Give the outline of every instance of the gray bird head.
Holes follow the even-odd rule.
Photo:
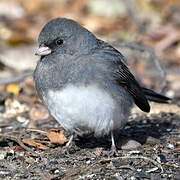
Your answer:
[[[54,53],[61,54],[72,54],[76,53],[80,51],[81,53],[82,54],[87,52],[96,47],[97,45],[96,37],[93,34],[76,22],[72,20],[64,18],[56,18],[47,23],[43,28],[39,36],[38,42],[39,44],[39,48],[37,52],[36,51],[36,55],[42,56],[46,56]]]

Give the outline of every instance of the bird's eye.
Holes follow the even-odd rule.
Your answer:
[[[56,44],[58,45],[62,45],[63,44],[63,40],[62,39],[58,39],[57,41],[56,39]]]

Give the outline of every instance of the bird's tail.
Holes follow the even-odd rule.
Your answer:
[[[146,97],[149,101],[152,101],[160,103],[169,103],[169,102],[171,99],[167,97],[157,93],[152,90],[146,88],[142,88],[144,93]]]

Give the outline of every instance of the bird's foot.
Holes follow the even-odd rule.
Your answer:
[[[112,140],[111,150],[109,154],[110,158],[112,156],[118,156],[118,153],[115,143],[113,132],[111,132],[111,142]]]
[[[111,149],[109,153],[109,157],[114,157],[118,156],[118,151],[115,145],[113,145],[112,144]]]
[[[63,148],[62,152],[66,154],[69,154],[70,148],[71,148],[74,135],[71,135],[70,139],[69,140]]]
[[[103,156],[106,157],[110,158],[113,157],[117,157],[118,156],[118,152],[115,146],[111,146],[111,150],[103,152]]]

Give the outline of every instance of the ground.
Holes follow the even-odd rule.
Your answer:
[[[110,145],[110,137],[96,138],[92,135],[87,135],[75,138],[68,152],[64,151],[64,145],[58,145],[48,144],[49,148],[46,150],[40,150],[36,147],[26,145],[30,150],[24,150],[22,146],[15,141],[10,137],[0,139],[0,178],[3,179],[121,179],[155,179],[159,180],[174,179],[179,179],[180,175],[179,140],[180,124],[180,116],[172,112],[160,112],[157,114],[133,114],[124,128],[120,130],[118,135],[116,138],[116,143],[118,147],[118,155],[114,157],[109,157]],[[43,141],[47,141],[47,137],[41,135],[43,133],[27,131],[23,122],[13,122],[13,127],[7,124],[12,124],[13,119],[10,120],[1,128],[2,132],[7,134],[9,133],[21,138],[28,137],[39,140],[43,145]],[[46,120],[37,125],[37,129],[45,132],[52,128],[63,129],[56,122],[55,120]],[[167,108],[167,105],[162,105],[162,110]],[[65,132],[65,136],[69,137],[69,134]],[[156,105],[152,104],[157,109]]]
[[[31,179],[41,179],[45,180],[54,179],[86,179],[149,180],[180,180],[180,175],[180,70],[180,5],[179,0],[150,0],[146,1],[140,0],[75,0],[44,0],[0,0],[0,179]],[[127,124],[116,132],[116,144],[118,148],[118,155],[114,157],[109,156],[111,143],[109,137],[96,138],[91,134],[75,138],[71,147],[66,152],[65,145],[71,134],[63,130],[59,124],[51,117],[37,96],[32,77],[38,58],[34,55],[37,48],[37,39],[42,28],[49,20],[57,17],[64,17],[73,19],[94,33],[97,37],[110,43],[122,53],[127,61],[125,62],[140,83],[171,98],[170,104],[161,104],[151,103],[151,112],[147,114],[140,112],[137,108],[133,108]]]

